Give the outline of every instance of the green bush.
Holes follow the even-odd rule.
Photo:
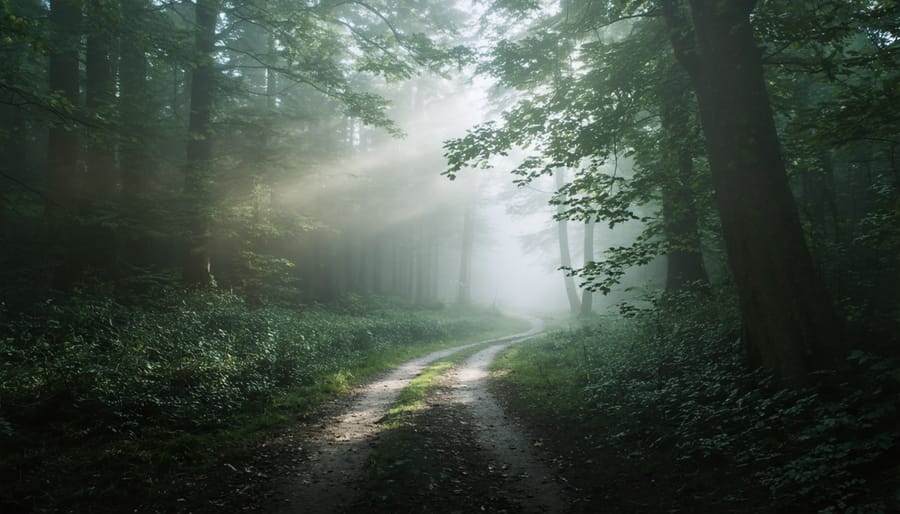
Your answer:
[[[167,301],[156,299],[153,307],[127,306],[95,292],[48,300],[20,313],[0,312],[0,437],[9,437],[18,426],[39,427],[75,423],[115,431],[158,425],[184,428],[222,424],[249,402],[267,400],[295,386],[313,384],[327,374],[351,368],[374,354],[391,347],[458,337],[488,328],[485,315],[437,316],[430,312],[398,309],[377,310],[386,302],[358,297],[345,299],[335,311],[319,306],[300,310],[278,306],[248,307],[240,297],[224,292],[170,292]]]
[[[709,483],[693,485],[678,498],[701,498],[712,511],[744,510],[746,498],[763,499],[752,508],[759,512],[885,512],[897,508],[896,460],[898,455],[898,393],[900,389],[900,367],[894,360],[854,351],[847,372],[830,385],[811,389],[780,389],[766,373],[748,368],[741,354],[738,317],[731,297],[715,292],[711,295],[667,297],[631,319],[611,318],[581,329],[552,335],[532,349],[520,349],[541,362],[518,364],[543,369],[577,369],[546,379],[545,389],[567,387],[581,394],[571,401],[582,405],[568,413],[579,416],[595,442],[616,451],[621,459],[643,469],[657,469],[660,462],[672,462],[680,477],[701,476]],[[528,401],[542,401],[538,383]],[[563,355],[570,361],[566,364],[556,363]],[[689,480],[672,478],[686,487]],[[553,398],[565,398],[565,393],[557,392]],[[733,490],[722,493],[724,483]],[[563,376],[569,384],[559,384]]]

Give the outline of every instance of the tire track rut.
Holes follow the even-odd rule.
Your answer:
[[[380,432],[379,420],[387,414],[402,389],[429,364],[464,349],[488,343],[497,343],[487,349],[500,348],[533,337],[542,330],[542,322],[529,317],[533,326],[529,331],[510,336],[467,344],[431,353],[403,364],[382,378],[359,388],[352,397],[347,407],[337,414],[320,421],[317,428],[310,432],[302,443],[309,457],[300,467],[296,476],[284,479],[282,487],[283,505],[276,512],[287,514],[322,513],[343,512],[355,502],[364,485],[366,464],[373,447],[377,445]]]

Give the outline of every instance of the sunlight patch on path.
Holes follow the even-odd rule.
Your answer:
[[[529,332],[466,344],[435,352],[407,362],[396,368],[384,377],[357,390],[342,408],[340,414],[320,421],[319,426],[304,442],[310,456],[308,460],[300,465],[296,477],[286,477],[284,486],[285,504],[278,512],[286,514],[341,512],[355,500],[364,477],[363,471],[372,449],[377,443],[381,428],[378,423],[388,412],[402,390],[431,363],[457,352],[477,345],[515,341],[531,336],[541,329],[533,327]]]

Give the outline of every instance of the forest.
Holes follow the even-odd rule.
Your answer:
[[[667,512],[900,513],[900,33],[900,1],[871,0],[0,0],[0,513],[408,512],[645,513]]]

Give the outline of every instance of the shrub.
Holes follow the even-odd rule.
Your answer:
[[[65,298],[52,298],[19,313],[0,312],[0,423],[0,437],[7,437],[19,426],[52,428],[61,424],[89,425],[95,429],[129,430],[156,425],[183,427],[222,424],[249,402],[263,401],[295,386],[312,384],[328,374],[350,368],[386,348],[462,336],[487,327],[485,315],[438,316],[428,312],[397,309],[378,310],[379,300],[354,296],[341,302],[336,312],[320,306],[299,310],[281,306],[248,307],[240,297],[226,292],[169,292],[165,302],[157,296],[151,306],[124,305],[101,293],[78,293]]]
[[[581,366],[583,400],[588,406],[583,415],[603,419],[600,437],[626,461],[644,461],[649,467],[670,459],[685,477],[699,472],[713,482],[690,493],[691,498],[701,497],[716,510],[742,510],[747,497],[765,496],[764,503],[752,505],[754,511],[815,512],[885,512],[897,507],[895,476],[898,451],[898,393],[900,389],[900,366],[896,361],[861,352],[853,352],[848,373],[834,379],[837,384],[807,389],[780,389],[766,373],[748,368],[742,358],[733,299],[720,292],[707,296],[663,297],[651,309],[637,314],[633,319],[608,319],[600,324],[552,336],[543,345],[582,348],[586,356],[571,364]],[[723,483],[733,489],[722,494]]]

